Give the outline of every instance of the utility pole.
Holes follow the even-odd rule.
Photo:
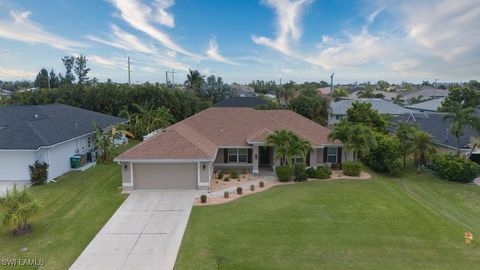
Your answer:
[[[279,83],[280,87],[282,84],[282,80],[283,79],[279,78]]]
[[[330,77],[331,78],[331,82],[330,97],[333,93],[334,89],[333,80],[335,73],[332,73]]]
[[[165,84],[168,85],[168,71],[165,71],[165,80],[166,78]]]
[[[130,87],[131,83],[131,67],[130,62],[130,58],[128,55],[128,84]]]
[[[48,86],[49,92],[51,88],[50,81],[50,72],[49,74],[47,69],[47,76],[48,82]]]
[[[174,78],[174,74],[176,73],[173,68],[171,72],[172,74],[172,85],[176,84],[175,83]]]

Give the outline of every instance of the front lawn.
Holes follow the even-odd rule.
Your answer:
[[[479,269],[480,258],[480,187],[443,181],[425,172],[419,176],[412,172],[398,180],[374,174],[372,180],[347,180],[321,181],[276,187],[264,192],[248,196],[227,204],[211,206],[194,207],[188,225],[176,263],[176,269],[374,269]],[[464,244],[463,233],[468,230],[472,231],[476,240],[470,245]]]
[[[43,259],[47,264],[40,269],[66,269],[71,265],[126,198],[118,189],[121,185],[121,169],[119,165],[111,163],[109,164],[99,164],[84,172],[70,172],[57,179],[58,182],[30,188],[34,196],[42,204],[41,213],[32,220],[33,232],[28,235],[17,237],[12,236],[4,225],[0,231],[0,260],[7,259]],[[134,142],[129,145],[118,147],[115,152],[119,153],[136,144]],[[12,267],[12,269],[36,269],[32,267]],[[28,248],[26,252],[19,251],[24,247]]]

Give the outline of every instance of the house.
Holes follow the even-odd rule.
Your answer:
[[[373,98],[370,99],[366,98],[354,99],[356,100],[348,99],[339,100],[332,103],[329,112],[328,121],[328,125],[333,125],[339,122],[343,118],[347,117],[347,110],[352,107],[352,103],[357,101],[358,102],[366,103],[367,102],[371,104],[373,109],[378,111],[380,114],[401,115],[413,112],[408,109],[404,108],[389,101],[383,99]]]
[[[445,97],[441,98],[438,98],[430,100],[425,101],[423,102],[405,106],[405,108],[420,112],[433,112],[437,111],[440,106],[441,108],[442,102],[447,98]]]
[[[47,105],[16,105],[0,106],[0,181],[19,180],[30,180],[28,166],[32,164],[37,160],[49,163],[48,179],[51,180],[71,170],[70,157],[79,154],[83,154],[93,162],[95,158],[94,151],[93,137],[96,130],[94,124],[98,127],[103,128],[126,122],[125,119],[115,117],[62,104],[51,104]]]
[[[259,106],[266,106],[267,102],[263,99],[259,97],[233,97],[226,99],[219,102],[213,105],[215,107],[238,107],[255,108]]]
[[[242,85],[235,83],[234,82],[231,86],[232,88],[235,92],[237,96],[242,97],[254,97],[255,95],[255,93],[254,88],[250,87],[251,86]]]
[[[463,134],[458,140],[451,132],[451,119],[445,119],[445,116],[449,113],[430,112],[420,113],[416,112],[403,115],[395,118],[392,122],[391,131],[394,133],[398,122],[406,122],[415,125],[421,130],[426,132],[432,136],[437,147],[437,151],[440,153],[449,153],[456,154],[459,149],[463,156],[467,156],[471,153],[470,138],[476,136],[475,131],[469,128],[466,129]],[[480,154],[480,153],[475,153],[475,155]]]
[[[429,99],[443,98],[448,96],[449,90],[443,89],[433,88],[427,87],[429,88],[423,88],[405,92],[398,93],[402,96],[401,99],[408,102],[408,101],[412,99],[431,100]]]
[[[341,163],[343,146],[340,142],[332,142],[327,138],[331,130],[289,110],[256,110],[251,108],[211,107],[167,128],[120,155],[114,159],[122,164],[123,185],[124,189],[192,188],[197,189],[209,189],[212,175],[217,170],[228,170],[235,169],[251,172],[256,175],[261,174],[266,170],[271,170],[281,163],[274,158],[275,148],[266,145],[266,137],[276,130],[286,129],[290,130],[311,143],[313,149],[308,153],[306,162],[308,166],[316,166],[322,164]]]

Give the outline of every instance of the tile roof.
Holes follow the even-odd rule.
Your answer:
[[[356,100],[346,99],[340,100],[331,104],[331,113],[337,115],[346,115],[348,109],[352,107],[352,102],[357,101],[363,103],[367,102],[372,104],[373,109],[377,110],[381,114],[386,114],[399,115],[413,112],[410,110],[383,99],[375,98],[368,99],[366,98],[354,99]]]
[[[290,110],[257,110],[250,108],[218,108],[212,107],[196,114],[182,121],[167,128],[162,132],[155,135],[149,139],[118,156],[115,160],[146,160],[151,159],[155,160],[172,159],[214,159],[218,148],[229,147],[250,146],[249,142],[262,142],[270,132],[282,129],[288,129],[307,140],[314,146],[318,146],[332,143],[328,138],[330,130]]]
[[[125,119],[62,104],[47,104],[45,105],[8,105],[0,106],[0,149],[7,149],[14,150],[18,149],[27,150],[35,150],[43,146],[49,146],[90,133],[95,131],[93,123],[102,128],[121,123],[126,121]]]

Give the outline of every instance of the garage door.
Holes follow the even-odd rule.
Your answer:
[[[158,164],[149,163],[147,164],[134,164],[133,169],[134,189],[150,189],[173,188],[197,188],[197,163],[186,163]]]

